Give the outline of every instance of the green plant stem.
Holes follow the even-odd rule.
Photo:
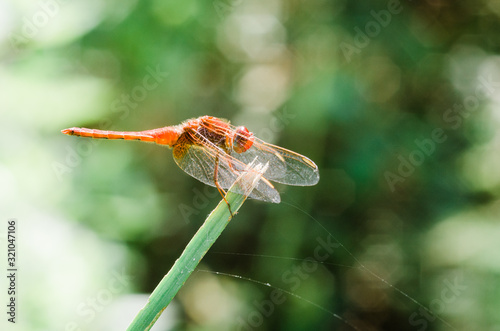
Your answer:
[[[219,236],[232,218],[231,217],[228,207],[223,199],[207,218],[204,223],[190,241],[181,255],[176,261],[170,271],[165,275],[151,295],[145,307],[141,309],[128,328],[129,331],[149,330],[183,285],[189,276],[194,270],[208,250]],[[232,187],[226,196],[233,212],[236,213],[246,199],[246,196],[231,192]],[[238,181],[232,186],[243,185],[244,189],[239,188],[240,192],[246,192],[250,193],[257,181],[255,173],[251,171],[254,175],[248,183],[248,177],[245,182]]]

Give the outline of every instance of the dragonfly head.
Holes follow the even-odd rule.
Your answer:
[[[242,153],[248,150],[253,144],[254,138],[253,133],[249,132],[247,128],[243,126],[240,126],[236,128],[235,132],[235,136],[233,140],[233,150],[237,152],[238,153]]]

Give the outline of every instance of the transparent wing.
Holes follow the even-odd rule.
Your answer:
[[[188,139],[180,140],[174,147],[173,153],[175,161],[181,169],[193,177],[208,185],[215,187],[215,177],[220,186],[225,189],[230,188],[240,175],[245,171],[254,171],[248,170],[246,164],[232,157],[203,137],[197,135],[193,135]],[[276,203],[280,203],[280,198],[279,194],[276,190],[265,178],[261,178],[256,187],[251,193],[249,197],[260,200]],[[196,140],[196,145],[191,142]],[[243,194],[246,192],[235,192]],[[258,162],[263,163],[259,159]],[[217,170],[217,178],[215,176]]]
[[[251,147],[246,151],[241,153],[231,152],[231,156],[246,164],[250,162],[257,157],[257,161],[264,164],[269,162],[268,170],[264,173],[264,177],[272,181],[289,185],[302,186],[306,186],[315,185],[319,180],[319,175],[318,168],[314,162],[308,158],[292,151],[270,144],[264,142],[254,136],[254,141]]]

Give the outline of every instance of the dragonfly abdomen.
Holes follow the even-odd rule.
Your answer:
[[[117,131],[113,131],[93,129],[83,128],[77,128],[76,127],[63,130],[61,132],[68,135],[72,135],[97,139],[114,139],[133,140],[137,140],[149,142],[155,142],[155,137],[150,132],[146,131],[137,132]]]
[[[62,130],[63,134],[72,135],[97,139],[111,139],[134,140],[156,143],[162,145],[166,145],[171,146],[175,144],[180,134],[178,127],[167,127],[156,129],[136,132],[132,131],[113,131],[93,129],[72,127],[72,128]]]

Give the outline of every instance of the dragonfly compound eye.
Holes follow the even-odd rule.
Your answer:
[[[241,126],[236,128],[235,135],[233,142],[233,150],[237,152],[238,153],[242,153],[248,150],[253,144],[254,138],[252,133],[248,131],[247,127]]]

